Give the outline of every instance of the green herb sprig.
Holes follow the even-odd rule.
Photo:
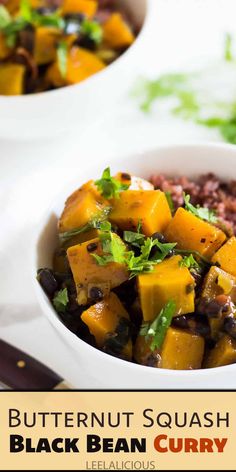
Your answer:
[[[128,189],[130,185],[124,184],[117,179],[113,178],[111,175],[110,169],[108,166],[103,172],[101,179],[100,179],[94,182],[103,197],[107,199],[115,198],[119,198],[119,194],[123,191]]]
[[[65,312],[67,306],[69,302],[68,292],[67,288],[65,288],[63,289],[58,291],[54,297],[53,300],[53,305],[55,308],[57,312]]]
[[[150,349],[153,351],[162,347],[166,334],[176,310],[176,305],[174,301],[170,300],[163,308],[156,318],[150,323],[144,323],[141,327],[139,335],[144,336],[146,340],[150,345]]]
[[[184,192],[183,196],[184,196],[185,209],[194,215],[201,219],[210,223],[215,224],[218,222],[218,218],[216,217],[216,213],[215,211],[205,207],[201,207],[200,205],[195,206],[190,203],[190,195],[186,195]]]
[[[181,267],[185,267],[187,268],[191,271],[197,269],[197,270],[200,269],[200,265],[199,264],[194,257],[192,253],[189,255],[184,256],[180,262],[179,261],[179,266]]]

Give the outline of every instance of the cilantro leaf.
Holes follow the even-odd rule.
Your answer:
[[[69,301],[67,288],[66,288],[57,292],[53,299],[53,304],[57,312],[65,312],[67,305]]]
[[[58,67],[62,78],[64,79],[66,78],[67,70],[67,60],[68,50],[68,46],[66,42],[62,40],[62,41],[59,42],[57,46],[57,55]]]
[[[101,224],[101,230],[100,239],[102,247],[103,252],[102,256],[95,254],[90,254],[96,260],[97,264],[102,266],[106,265],[111,262],[115,262],[121,264],[125,262],[126,247],[124,243],[119,236],[111,231],[111,225],[108,221]]]
[[[233,59],[232,47],[233,43],[233,39],[231,34],[227,33],[225,36],[224,53],[224,59],[227,61],[231,62],[234,58]]]
[[[185,209],[197,217],[208,222],[213,224],[217,223],[218,219],[217,219],[215,211],[210,209],[206,207],[200,207],[200,205],[195,206],[190,203],[190,195],[186,195],[184,192],[183,196],[184,196]]]
[[[125,241],[133,246],[138,247],[144,243],[145,235],[141,234],[143,233],[128,231],[124,231],[123,236],[123,238]]]
[[[81,27],[80,32],[91,39],[97,44],[100,44],[102,40],[103,36],[103,30],[101,26],[97,21],[93,21],[86,19],[84,19],[81,25]]]
[[[107,215],[105,211],[103,215],[99,215],[90,220],[86,225],[61,233],[59,233],[59,238],[61,243],[63,243],[67,241],[71,238],[78,235],[88,231],[91,229],[100,229],[102,224],[103,224],[103,220]]]
[[[167,243],[161,244],[158,240],[154,240],[151,238],[146,238],[144,242],[140,248],[140,255],[136,257],[133,251],[129,251],[127,255],[127,261],[128,269],[130,272],[130,279],[141,273],[150,272],[154,269],[154,265],[155,265],[163,261],[170,253],[176,245],[176,243]],[[156,247],[157,249],[152,257],[151,253],[152,249]]]
[[[167,330],[169,327],[176,310],[176,305],[174,301],[170,300],[163,308],[156,318],[150,323],[144,323],[141,327],[139,334],[142,336],[145,336],[146,340],[150,343],[150,347],[153,352],[156,349],[161,349],[163,343],[166,335]]]
[[[165,194],[169,207],[171,211],[171,213],[174,213],[175,209],[174,204],[171,193],[170,191],[166,191]]]
[[[103,171],[102,178],[96,181],[95,180],[95,184],[103,196],[108,199],[113,198],[118,198],[120,192],[128,189],[129,185],[121,183],[120,181],[112,177],[110,172],[110,168],[108,167]]]
[[[196,261],[192,253],[190,255],[186,256],[185,255],[179,263],[179,266],[182,267],[186,267],[191,271],[193,269],[199,269],[200,267],[199,263]]]
[[[1,30],[7,26],[11,23],[12,19],[10,14],[6,8],[2,5],[0,5],[0,30]]]
[[[27,22],[31,22],[32,20],[32,10],[31,5],[29,1],[30,0],[21,0],[20,3],[19,16],[25,20]]]

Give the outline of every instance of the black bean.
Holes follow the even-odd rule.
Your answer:
[[[98,246],[97,243],[90,243],[89,245],[88,243],[87,250],[88,252],[92,252],[96,250]]]
[[[188,321],[185,315],[181,315],[183,316],[174,317],[172,321],[172,326],[183,329],[188,329]]]
[[[121,179],[124,180],[130,181],[131,179],[131,178],[130,174],[126,173],[121,173]]]
[[[103,299],[104,295],[102,290],[98,287],[94,286],[96,287],[92,287],[89,292],[89,298],[90,298],[94,301],[98,301]]]
[[[154,232],[156,233],[153,233],[151,237],[154,240],[158,240],[161,244],[162,242],[162,244],[167,242],[163,234],[158,232]]]
[[[47,268],[43,269],[39,269],[37,275],[38,280],[45,292],[49,297],[52,297],[58,288],[58,284],[56,278],[55,278],[52,270]]]

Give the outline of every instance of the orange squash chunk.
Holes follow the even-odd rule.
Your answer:
[[[5,59],[9,56],[11,52],[11,48],[8,47],[6,43],[6,38],[1,32],[0,34],[0,60]]]
[[[35,42],[34,57],[37,64],[40,65],[46,64],[55,60],[56,58],[56,53],[57,43],[59,36],[60,32],[56,28],[42,27],[44,26],[36,28],[35,34]]]
[[[195,296],[194,287],[194,280],[189,270],[185,267],[181,267],[179,264],[182,259],[181,256],[174,256],[156,265],[153,272],[141,274],[137,278],[139,297],[144,321],[152,321],[166,304],[169,300],[173,300],[176,305],[176,316],[194,312],[194,300]]]
[[[214,255],[212,258],[212,262],[220,266],[220,268],[234,276],[236,276],[236,237],[231,237]]]
[[[138,335],[134,348],[134,358],[139,364],[153,366],[151,367],[179,370],[188,370],[201,368],[204,351],[204,340],[201,336],[190,333],[186,331],[175,329],[170,326],[167,331],[163,344],[160,350],[156,349],[153,352],[150,347],[150,343],[144,336]]]
[[[116,49],[123,48],[130,46],[134,42],[135,38],[128,24],[125,22],[120,13],[113,13],[109,18],[103,25],[103,34],[104,42],[108,44],[112,48]]]
[[[77,290],[77,299],[79,304],[85,305],[91,297],[90,296],[90,290],[94,287],[99,287],[102,291],[104,295],[108,295],[111,289],[120,285],[128,279],[129,275],[125,263],[110,262],[104,266],[100,266],[92,255],[92,254],[103,255],[102,245],[98,237],[94,239],[75,246],[70,247],[67,251],[67,254]],[[120,237],[114,234],[114,237],[118,238]]]
[[[173,242],[177,242],[177,248],[182,249],[197,251],[204,256],[210,259],[213,255],[225,241],[226,235],[218,228],[202,220],[183,208],[179,208],[176,212],[165,231],[165,235],[168,241]]]
[[[85,311],[83,313],[81,317],[83,322],[87,325],[91,334],[94,335],[98,347],[101,348],[103,347],[108,336],[115,333],[120,322],[122,318],[129,320],[129,316],[127,312],[117,296],[112,292],[108,297],[92,306]],[[122,351],[125,356],[129,359],[133,358],[132,357],[132,342],[130,338],[127,343],[124,347]]]
[[[213,368],[231,364],[236,363],[236,342],[226,335],[223,335],[220,339],[215,346],[210,352],[207,357],[204,366],[206,368]]]
[[[92,219],[101,217],[106,211],[109,207],[107,201],[101,197],[97,198],[96,199],[96,195],[89,189],[81,188],[76,191],[67,199],[64,210],[59,220],[59,232],[64,232],[69,231],[73,229],[79,228],[89,223]]]
[[[163,232],[171,219],[171,214],[169,206],[164,193],[159,190],[128,190],[120,193],[120,197],[113,200],[113,208],[109,218],[112,223],[117,225],[121,230],[131,230],[136,231],[139,223],[142,225],[142,231],[145,235],[150,236],[156,232]]]
[[[201,336],[190,333],[186,331],[176,329],[169,327],[161,350],[161,361],[160,366],[161,368],[177,370],[186,370],[199,369],[201,368],[204,352],[204,340]]]
[[[47,72],[47,78],[49,82],[58,87],[65,85],[72,85],[80,82],[99,72],[105,68],[105,64],[94,54],[82,48],[77,47],[73,46],[69,51],[67,59],[67,69],[65,78],[62,77],[56,60],[50,67]]]
[[[24,84],[25,66],[18,64],[0,64],[0,95],[19,95],[23,94],[24,88]]]
[[[83,14],[89,18],[90,18],[94,17],[97,10],[98,4],[98,2],[94,0],[63,0],[62,9],[62,16],[67,14],[74,13],[79,13]]]

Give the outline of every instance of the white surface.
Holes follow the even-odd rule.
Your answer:
[[[67,182],[74,179],[84,162],[99,162],[101,158],[107,158],[107,163],[112,165],[112,159],[117,155],[139,152],[166,143],[219,140],[218,134],[190,124],[177,121],[156,110],[150,117],[142,115],[135,103],[131,101],[128,92],[106,118],[82,136],[63,136],[55,142],[35,143],[33,147],[22,143],[16,146],[9,142],[1,142],[1,172],[2,180],[0,192],[1,224],[0,240],[1,294],[0,323],[1,337],[24,349],[50,366],[71,381],[76,377],[81,376],[81,387],[95,386],[91,379],[86,378],[86,373],[80,372],[80,366],[76,364],[73,354],[55,332],[41,312],[32,289],[32,282],[29,267],[29,249],[32,239],[32,235],[39,219],[53,198]],[[153,13],[149,33],[152,39],[153,49],[138,58],[135,71],[140,72],[140,65],[144,64],[142,74],[154,76],[160,72],[174,69],[205,58],[214,57],[220,53],[224,31],[236,31],[235,26],[236,0],[152,0],[155,9]],[[117,77],[117,88],[119,85],[119,77]]]

